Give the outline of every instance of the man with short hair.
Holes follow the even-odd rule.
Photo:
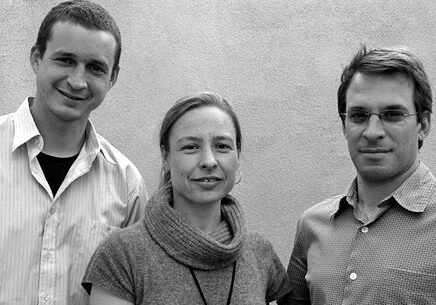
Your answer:
[[[340,304],[436,304],[436,180],[429,170],[419,159],[419,150],[430,130],[430,117],[432,105],[432,95],[430,85],[422,64],[416,56],[406,49],[367,49],[363,46],[343,72],[338,93],[338,109],[351,158],[357,171],[357,176],[344,194],[326,200],[304,211],[298,224],[294,247],[288,269],[292,287],[289,304],[335,305]]]
[[[121,36],[114,19],[99,5],[85,0],[62,2],[49,12],[41,24],[36,43],[31,49],[30,58],[31,65],[36,75],[36,95],[26,99],[15,113],[0,117],[0,244],[0,304],[84,304],[88,302],[86,294],[80,285],[87,263],[98,245],[112,230],[132,224],[142,217],[147,196],[143,180],[137,168],[122,154],[97,133],[89,120],[89,114],[102,103],[107,93],[116,83],[119,70],[118,64],[121,51]]]

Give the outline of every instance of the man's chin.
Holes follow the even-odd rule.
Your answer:
[[[370,165],[372,166],[367,166],[360,168],[357,169],[358,172],[361,178],[365,181],[372,183],[379,183],[391,180],[393,178],[394,174],[390,168],[385,165]]]

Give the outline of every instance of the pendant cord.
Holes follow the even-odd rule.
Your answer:
[[[230,305],[232,296],[235,278],[236,268],[236,260],[233,264],[233,267],[232,276],[230,288],[227,301],[227,305]],[[192,267],[189,267],[190,272],[193,278],[198,290],[200,294],[204,304],[207,305],[207,303],[204,295],[200,285],[194,271]]]

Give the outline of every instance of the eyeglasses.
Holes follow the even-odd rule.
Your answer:
[[[366,123],[372,115],[377,115],[382,122],[391,123],[399,122],[403,121],[406,117],[413,116],[417,115],[418,113],[409,114],[401,110],[386,110],[379,112],[381,113],[370,112],[362,110],[354,110],[344,113],[339,113],[339,116],[343,119],[347,118],[351,122],[355,124],[359,124]]]

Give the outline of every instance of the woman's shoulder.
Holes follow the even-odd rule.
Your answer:
[[[136,250],[140,248],[148,249],[152,240],[145,227],[143,221],[139,221],[134,224],[130,226],[113,231],[102,243],[101,247],[115,249],[113,248],[118,248],[118,250],[123,252],[127,251]]]
[[[271,256],[272,253],[276,254],[275,253],[274,249],[270,241],[266,238],[260,234],[256,232],[252,232],[247,234],[247,237],[245,243],[245,247],[247,251],[253,252],[256,256],[260,257],[265,256]]]

